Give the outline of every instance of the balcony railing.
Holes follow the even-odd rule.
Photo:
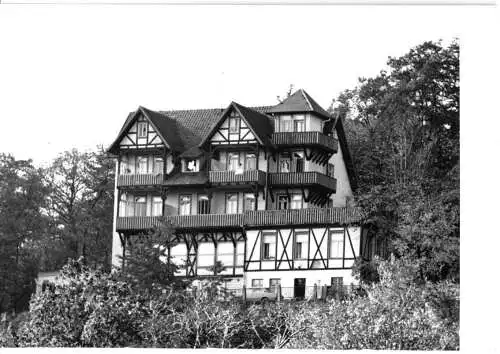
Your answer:
[[[296,146],[313,145],[320,146],[329,150],[336,152],[338,148],[338,143],[336,139],[317,131],[310,131],[308,132],[278,132],[272,134],[272,141],[275,145],[282,146]]]
[[[321,209],[317,208],[288,210],[269,210],[247,211],[242,214],[210,214],[166,216],[165,220],[171,223],[174,228],[179,229],[194,229],[231,228],[263,226],[318,225],[326,225],[330,224],[343,225],[360,222],[361,220],[361,214],[359,208],[349,208],[333,208]],[[154,216],[143,216],[139,217],[117,217],[117,231],[130,231],[151,229],[160,225],[160,217]]]
[[[167,216],[163,218],[166,223],[171,223],[174,228],[179,229],[201,228],[205,229],[225,227],[241,227],[244,222],[244,214],[199,214],[197,215],[181,215]],[[155,216],[148,216],[144,217],[121,217],[117,218],[117,230],[138,230],[151,229],[160,225],[160,221],[161,217]]]
[[[290,186],[313,185],[319,185],[332,191],[336,191],[336,185],[337,183],[335,178],[326,175],[318,172],[299,172],[295,173],[270,173],[270,183],[274,186]]]
[[[273,226],[296,225],[318,225],[335,224],[342,225],[359,222],[361,219],[361,214],[359,208],[310,208],[308,209],[282,210],[267,210],[247,211],[245,214],[245,225],[249,227],[256,226]]]
[[[135,186],[158,185],[162,185],[164,178],[164,174],[132,174],[118,175],[117,184],[118,187],[123,186]]]
[[[239,184],[256,183],[259,185],[264,185],[266,178],[265,172],[258,170],[248,170],[241,173],[237,173],[234,171],[209,171],[209,182],[213,184]]]

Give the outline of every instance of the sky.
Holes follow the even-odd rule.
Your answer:
[[[437,7],[256,6],[106,6],[2,5],[0,12],[0,119],[4,133],[0,142],[0,152],[11,153],[18,159],[32,158],[37,163],[48,162],[61,152],[72,148],[91,149],[100,144],[107,146],[113,141],[128,113],[141,105],[154,110],[226,107],[232,100],[248,106],[275,104],[277,96],[285,93],[290,84],[304,89],[325,109],[341,91],[354,87],[359,77],[373,77],[384,67],[389,56],[399,56],[424,41],[460,37],[464,18],[469,11],[485,11],[480,8],[456,9],[451,17],[449,8]]]

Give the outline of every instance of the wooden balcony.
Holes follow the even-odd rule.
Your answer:
[[[338,149],[338,143],[336,139],[317,131],[309,131],[307,132],[278,132],[272,134],[272,141],[275,145],[280,146],[290,147],[313,146],[318,146],[322,148],[335,153]]]
[[[198,215],[181,215],[167,216],[163,219],[168,223],[170,222],[175,229],[202,229],[225,228],[241,228],[244,222],[244,214],[200,214]],[[156,216],[150,217],[121,217],[117,218],[117,231],[130,231],[151,229],[160,225],[160,217]]]
[[[320,186],[329,190],[335,192],[337,183],[336,179],[334,178],[318,172],[302,172],[298,173],[270,173],[270,184],[273,186],[303,186],[307,185],[312,186]]]
[[[269,210],[247,211],[245,214],[245,223],[247,227],[264,226],[276,226],[299,225],[347,225],[353,223],[357,223],[361,221],[361,213],[359,208],[310,208],[308,209],[282,210]]]
[[[143,186],[162,185],[164,178],[164,174],[126,174],[124,175],[118,175],[117,184],[118,187],[129,186]]]
[[[218,229],[220,230],[229,228],[236,229],[247,227],[259,227],[301,225],[346,225],[359,223],[362,219],[360,208],[345,207],[343,208],[317,208],[286,210],[268,210],[248,211],[243,214],[215,214],[175,216],[166,216],[165,220],[172,223],[173,227],[177,229]],[[119,217],[117,220],[116,231],[142,231],[150,229],[160,225],[160,217]]]
[[[266,177],[266,173],[262,171],[258,170],[250,170],[246,171],[243,171],[243,173],[237,173],[234,171],[209,171],[209,183],[219,185],[238,184],[250,184],[255,183],[262,186],[265,185]]]

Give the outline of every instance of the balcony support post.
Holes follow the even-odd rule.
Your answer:
[[[162,197],[162,216],[165,216],[165,203],[168,196],[168,188],[162,188],[161,199]]]
[[[217,248],[218,244],[215,233],[211,231],[210,236],[214,246],[214,261],[213,259],[214,267],[214,274],[216,277],[217,273]]]
[[[232,243],[233,243],[233,267],[232,273],[234,277],[236,274],[237,253],[237,239],[234,233],[232,231],[230,234]]]
[[[259,170],[259,160],[260,148],[258,144],[256,146],[256,170]]]

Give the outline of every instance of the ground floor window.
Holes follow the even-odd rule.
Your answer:
[[[252,279],[251,284],[252,288],[262,288],[263,286],[263,279]]]
[[[281,279],[279,278],[271,278],[269,281],[269,288],[274,290],[279,285],[281,284]]]

